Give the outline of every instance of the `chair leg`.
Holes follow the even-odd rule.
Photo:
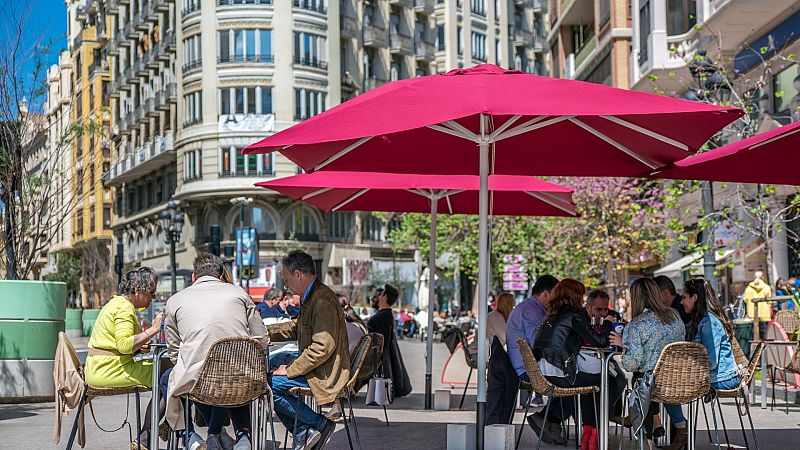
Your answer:
[[[774,366],[770,372],[771,376],[772,391],[771,400],[771,411],[774,411],[775,403],[775,389],[776,371]]]
[[[716,440],[716,444],[717,450],[721,450],[720,441],[720,437],[716,419],[716,412],[714,408],[713,403],[710,405],[710,409],[712,414],[712,418],[715,428]]]
[[[353,444],[351,436],[350,429],[348,423],[348,416],[345,408],[343,406],[342,409],[342,416],[347,436],[349,446],[350,450],[354,450]]]
[[[543,425],[542,429],[540,431],[541,434],[537,437],[539,437],[536,449],[540,450],[542,442],[542,436],[545,432],[544,427],[546,424],[548,416],[550,406],[552,403],[552,399],[548,399],[548,402],[546,408],[545,408]]]
[[[737,410],[737,411],[736,415],[738,416],[740,423],[744,441],[745,445],[745,448],[749,450],[749,445],[746,432],[744,423],[741,414],[739,413],[740,409],[738,398],[734,398],[736,404]],[[744,398],[744,394],[742,391],[742,395]]]
[[[137,449],[142,450],[141,443],[141,426],[140,403],[140,395],[137,390],[135,393],[135,400],[136,406],[135,404],[136,420],[136,435]],[[157,407],[157,405],[154,406]]]
[[[721,408],[721,402],[719,398],[718,397],[715,399],[718,407],[718,410],[720,414],[721,423],[723,428],[724,435],[726,440],[726,446],[730,448],[730,442],[731,442],[727,432],[727,428],[724,419],[724,415]],[[713,410],[713,403],[712,401],[711,407]]]
[[[71,450],[75,440],[76,435],[78,431],[78,427],[80,418],[83,413],[87,397],[87,391],[85,390],[81,398],[77,408],[75,418],[71,432],[68,441],[67,445],[66,450]]]
[[[383,405],[383,409],[385,418],[386,426],[389,426],[389,422],[387,410],[385,405]]]
[[[274,423],[274,402],[271,394],[267,397],[268,407],[268,416],[269,424],[271,429],[272,443],[272,450],[277,450],[277,444],[275,428]]]
[[[468,374],[467,382],[465,384],[464,390],[462,396],[459,406],[459,411],[463,406],[464,400],[465,398],[473,370],[471,367],[470,370]]]
[[[707,419],[707,413],[705,405],[705,403],[701,401],[700,403],[702,407],[702,410],[704,415],[704,419],[706,426],[709,442],[709,443],[713,443],[713,440],[711,434],[710,427],[709,423]],[[713,412],[713,405],[712,407],[712,414]]]
[[[520,430],[517,437],[515,445],[515,449],[517,449],[521,440],[521,437],[528,414],[528,413],[530,406],[530,401],[528,401],[526,407],[523,417],[523,418]],[[513,414],[512,417],[513,419]]]
[[[607,424],[600,424],[599,421],[600,416],[599,415],[599,411],[597,403],[597,399],[595,393],[590,394],[592,397],[594,407],[595,419],[595,424],[596,428],[600,426],[607,426]],[[600,445],[599,434],[599,433],[597,434],[598,444],[598,449]]]
[[[756,434],[753,423],[751,414],[750,412],[749,401],[745,396],[743,399],[745,406],[746,411],[748,418],[751,431],[756,449],[756,450],[760,450],[758,443]]]
[[[297,438],[297,428],[298,422],[301,397],[299,394],[297,397],[295,416],[294,418],[293,433],[293,442],[296,442]],[[307,433],[303,436],[307,439]]]
[[[183,440],[184,448],[188,448],[190,418],[189,420],[191,404],[187,395],[184,399],[184,411],[185,427],[183,431]]]
[[[348,393],[346,397],[350,414],[350,420],[352,421],[352,425],[355,433],[357,443],[358,443],[359,450],[363,449],[360,439],[360,436],[358,431],[357,424],[355,416],[352,405],[352,401]]]

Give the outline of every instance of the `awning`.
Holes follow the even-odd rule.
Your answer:
[[[655,271],[653,275],[665,275],[671,277],[680,275],[683,271],[695,271],[703,267],[703,257],[702,252],[696,252],[691,254],[687,255],[660,268]],[[715,250],[715,262],[718,263],[732,255],[735,250],[725,250],[721,253]]]
[[[345,244],[332,244],[331,248],[331,252],[328,264],[328,268],[342,268],[342,263],[344,258],[351,260],[372,260],[369,248],[356,248],[348,246]]]
[[[254,286],[249,289],[250,296],[255,303],[263,301],[265,294],[272,289],[271,287],[259,286]]]

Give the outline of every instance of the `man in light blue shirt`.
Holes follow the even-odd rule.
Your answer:
[[[543,275],[537,278],[532,290],[532,295],[523,301],[513,309],[506,323],[506,340],[510,360],[518,376],[522,379],[529,381],[523,365],[517,341],[520,338],[524,338],[532,348],[534,341],[534,336],[537,328],[547,316],[546,307],[551,292],[558,282],[556,278],[550,275]]]

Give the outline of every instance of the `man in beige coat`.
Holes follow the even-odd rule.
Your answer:
[[[194,261],[192,278],[193,284],[171,297],[167,302],[165,320],[165,331],[169,357],[175,365],[169,376],[167,393],[167,420],[174,430],[184,429],[183,410],[180,396],[188,394],[194,384],[211,345],[219,339],[237,336],[250,336],[260,341],[264,348],[269,347],[269,337],[255,305],[243,289],[233,284],[222,282],[224,263],[220,257],[207,253],[200,253]],[[206,445],[209,450],[221,449],[224,441],[230,439],[221,429],[229,415],[236,431],[236,449],[250,450],[250,414],[248,405],[236,408],[220,408],[197,404],[197,408],[204,417],[209,427]],[[194,441],[200,440],[196,433],[190,433],[190,438]],[[162,388],[167,379],[162,377]],[[224,446],[230,448],[230,442],[226,442]]]
[[[269,328],[270,336],[274,341],[298,340],[299,354],[291,362],[280,364],[272,374],[271,379],[277,416],[289,430],[293,430],[295,414],[298,418],[298,428],[294,438],[294,450],[321,449],[326,445],[336,425],[324,416],[315,412],[302,402],[298,411],[296,398],[288,393],[292,387],[309,387],[318,403],[322,405],[332,403],[340,393],[350,378],[348,339],[343,312],[334,292],[316,278],[315,266],[312,257],[303,251],[296,250],[287,254],[281,261],[281,276],[292,293],[301,296],[300,312],[296,321],[274,325]]]

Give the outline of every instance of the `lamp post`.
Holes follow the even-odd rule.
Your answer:
[[[239,221],[239,229],[244,229],[244,208],[247,206],[252,205],[254,201],[252,197],[235,197],[230,200],[230,203],[234,206],[240,206]],[[243,284],[242,269],[241,267],[237,267],[238,271],[239,285],[241,288]],[[248,281],[248,294],[249,292],[249,279]],[[237,246],[237,253],[238,251],[238,244]]]
[[[183,214],[178,208],[174,198],[171,198],[167,204],[166,209],[161,212],[159,216],[162,228],[165,233],[165,240],[170,246],[170,260],[172,281],[171,288],[171,294],[174,295],[177,291],[176,243],[180,240],[182,229],[184,222]]]

